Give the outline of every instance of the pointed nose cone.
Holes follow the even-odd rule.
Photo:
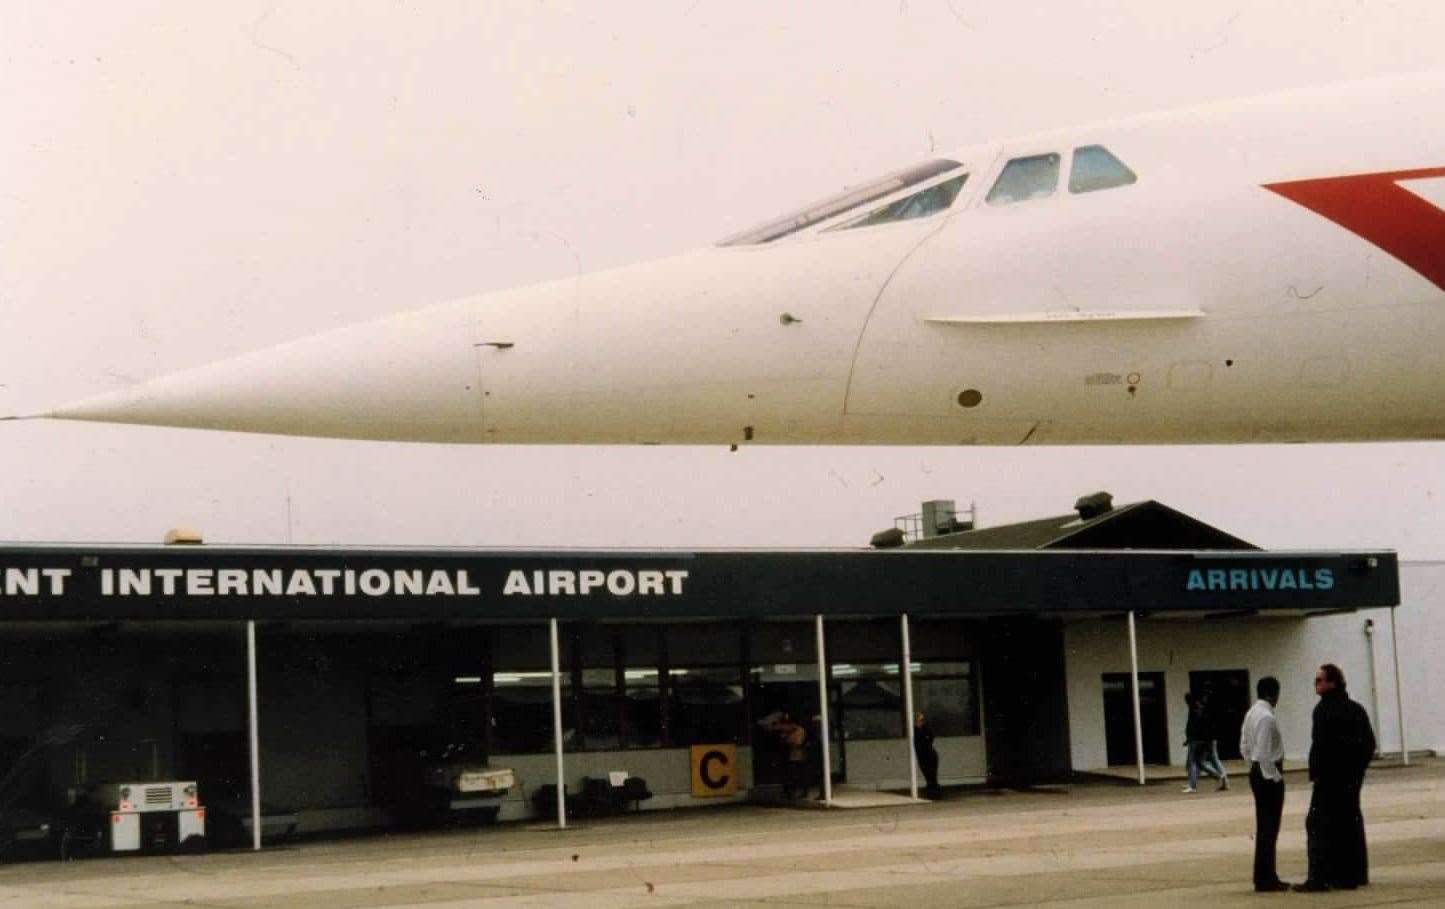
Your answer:
[[[145,382],[134,387],[70,403],[42,415],[49,418],[339,438],[455,442],[481,442],[481,399],[473,340],[472,306],[448,304],[300,340]]]

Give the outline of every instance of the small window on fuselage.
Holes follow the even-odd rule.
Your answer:
[[[1076,194],[1108,189],[1135,183],[1137,179],[1136,174],[1103,146],[1091,145],[1074,149],[1069,184],[1069,192]]]
[[[1053,195],[1057,187],[1060,159],[1057,153],[1014,158],[1008,162],[986,197],[987,204],[1000,205],[1046,197]]]
[[[925,217],[947,209],[952,205],[967,179],[968,174],[962,174],[893,202],[857,220],[841,225],[834,229],[845,229],[876,225]]]

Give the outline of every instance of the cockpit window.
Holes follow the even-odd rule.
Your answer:
[[[967,173],[954,177],[893,202],[861,218],[829,229],[845,229],[868,226],[925,217],[946,209],[952,205],[967,179]]]
[[[1076,194],[1102,190],[1132,184],[1138,180],[1136,174],[1103,146],[1092,145],[1076,148],[1073,153],[1073,158],[1069,181],[1069,191]]]
[[[1056,153],[1011,159],[1005,167],[986,197],[986,202],[991,205],[1001,205],[1050,196],[1055,192],[1059,172],[1060,156]]]
[[[720,242],[718,246],[737,246],[763,244],[799,231],[947,172],[961,167],[961,163],[946,159],[936,159],[895,173],[814,204],[761,226],[730,237]]]

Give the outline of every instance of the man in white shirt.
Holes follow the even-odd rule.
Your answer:
[[[1256,828],[1253,879],[1255,890],[1261,892],[1285,892],[1291,886],[1279,879],[1276,870],[1276,844],[1281,822],[1285,791],[1282,769],[1284,753],[1283,744],[1274,713],[1280,695],[1280,683],[1275,677],[1267,676],[1259,680],[1256,687],[1258,700],[1245,716],[1241,730],[1240,751],[1242,758],[1250,764],[1249,780],[1255,804]]]

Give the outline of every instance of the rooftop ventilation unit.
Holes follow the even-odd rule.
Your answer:
[[[1080,497],[1073,506],[1079,515],[1080,519],[1086,521],[1107,513],[1113,510],[1111,493],[1100,491],[1095,493]]]

